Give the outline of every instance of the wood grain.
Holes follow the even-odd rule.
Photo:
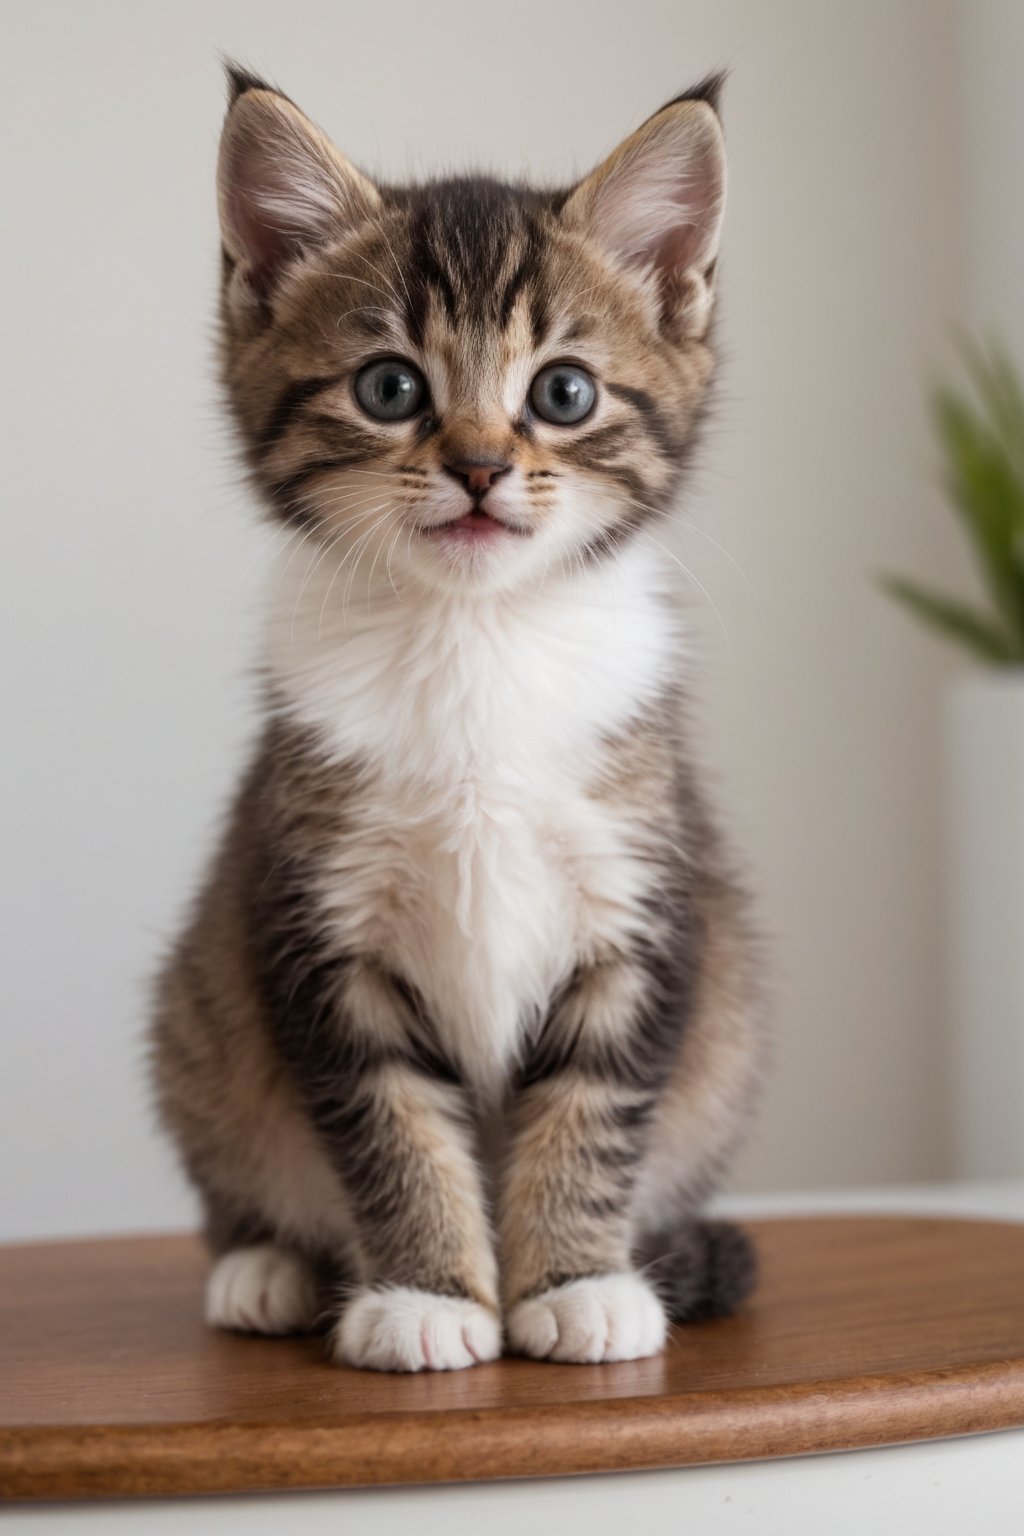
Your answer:
[[[192,1237],[166,1237],[0,1248],[0,1495],[17,1499],[249,1491],[551,1475],[779,1456],[984,1431],[1024,1424],[1024,1227],[982,1222],[878,1217],[783,1220],[753,1224],[763,1259],[763,1284],[743,1316],[679,1330],[665,1356],[653,1360],[600,1367],[555,1366],[510,1360],[460,1373],[395,1378],[327,1365],[321,1340],[261,1340],[210,1333],[199,1315],[204,1258]]]

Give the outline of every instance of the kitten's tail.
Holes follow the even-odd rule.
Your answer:
[[[662,1299],[672,1322],[686,1322],[732,1314],[755,1287],[758,1271],[756,1251],[750,1238],[740,1227],[722,1220],[692,1219],[663,1230],[643,1242],[636,1259]]]

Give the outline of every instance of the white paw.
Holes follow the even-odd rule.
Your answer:
[[[347,1306],[333,1334],[333,1349],[337,1359],[354,1366],[383,1371],[457,1370],[495,1359],[501,1354],[501,1330],[497,1315],[476,1302],[403,1287],[360,1291]]]
[[[229,1251],[216,1263],[207,1281],[205,1300],[206,1321],[213,1327],[268,1334],[285,1334],[309,1330],[315,1323],[318,1311],[316,1285],[311,1270],[299,1256],[268,1243]]]
[[[664,1308],[649,1285],[640,1276],[630,1273],[614,1273],[579,1279],[551,1289],[514,1307],[507,1322],[512,1350],[539,1359],[562,1362],[597,1363],[643,1358],[658,1353],[665,1343],[667,1328]]]

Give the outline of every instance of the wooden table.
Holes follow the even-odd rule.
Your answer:
[[[944,1218],[845,1216],[752,1222],[762,1255],[763,1279],[756,1297],[741,1317],[678,1330],[667,1353],[658,1359],[599,1367],[545,1365],[512,1360],[446,1375],[383,1376],[330,1366],[319,1339],[266,1340],[211,1333],[200,1320],[204,1260],[196,1240],[183,1236],[26,1245],[0,1249],[0,1496],[33,1499],[359,1486],[533,1476],[686,1465],[882,1445],[1024,1425],[1024,1226]]]

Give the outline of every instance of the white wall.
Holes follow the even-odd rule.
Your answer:
[[[775,1075],[739,1181],[745,1188],[918,1178],[943,1172],[944,1146],[936,878],[935,698],[946,658],[875,594],[868,573],[888,565],[955,580],[962,561],[928,478],[931,455],[919,397],[961,298],[949,11],[934,0],[743,3],[521,1],[511,10],[466,0],[371,7],[348,0],[38,3],[8,10],[0,296],[5,312],[0,803],[4,815],[0,1235],[168,1226],[188,1221],[192,1207],[147,1114],[141,1044],[146,979],[197,872],[251,729],[252,560],[260,547],[214,405],[210,341],[217,268],[212,174],[223,100],[215,53],[221,47],[271,74],[360,161],[393,174],[471,161],[558,177],[589,164],[679,87],[720,63],[734,67],[725,110],[734,177],[724,267],[724,396],[689,503],[710,537],[687,535],[682,544],[729,632],[705,628],[707,753],[721,780],[719,797],[749,855],[778,957],[780,1042]]]
[[[1020,679],[1003,674],[964,686],[949,702],[946,746],[949,822],[947,838],[948,958],[951,1004],[950,1097],[951,1165],[959,1177],[1024,1174],[1024,971],[1019,920],[1024,894],[1024,825],[1016,829],[1003,813],[1013,802],[1024,764],[1024,714],[1013,697],[1021,691]],[[971,328],[980,335],[1000,335],[1024,363],[1024,7],[1019,0],[986,0],[980,5],[956,10],[954,39],[959,85],[956,103],[963,233],[962,242],[964,309]],[[1014,752],[1014,720],[1021,748]]]
[[[958,186],[962,209],[964,310],[974,327],[1001,332],[1019,359],[1024,356],[1024,75],[1024,7],[1019,0],[984,0],[955,7],[953,40],[959,89],[955,98]]]

